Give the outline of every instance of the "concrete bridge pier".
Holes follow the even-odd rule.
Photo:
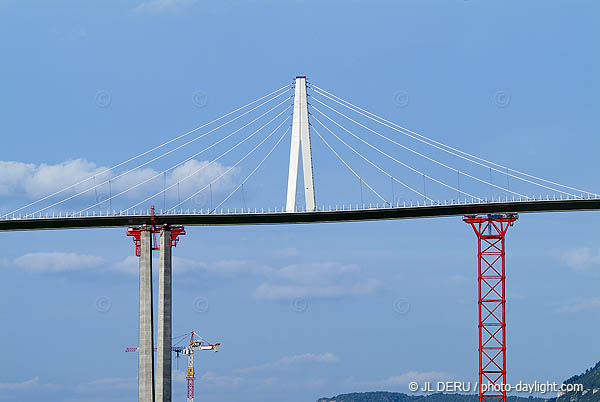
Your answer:
[[[171,232],[170,228],[166,227],[161,231],[160,246],[160,263],[158,301],[157,350],[156,379],[156,402],[171,402],[172,393],[171,388],[172,362],[172,355],[171,351],[172,343],[172,273]]]
[[[153,321],[152,282],[152,239],[150,230],[141,230],[140,235],[139,284],[139,333],[138,366],[138,388],[139,402],[154,402],[155,392],[154,384]]]
[[[151,225],[129,227],[127,235],[132,237],[136,248],[136,254],[139,258],[139,332],[138,355],[138,402],[172,402],[172,359],[171,355],[172,349],[172,247],[177,244],[180,235],[185,235],[184,227],[180,225],[165,225],[159,229],[154,223],[153,208]],[[158,301],[157,350],[156,379],[155,374],[154,356],[152,264],[152,250],[160,250],[160,263]],[[160,232],[160,246],[153,243],[154,235]]]

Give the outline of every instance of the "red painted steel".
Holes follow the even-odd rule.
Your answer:
[[[194,397],[194,381],[195,377],[193,364],[192,363],[192,367],[190,367],[188,362],[187,377],[187,401],[193,401]],[[190,339],[190,346],[193,344],[194,340],[194,331],[192,331]],[[193,357],[192,355],[189,356]]]
[[[504,386],[506,382],[506,324],[505,309],[506,305],[505,290],[505,236],[509,226],[513,225],[518,218],[518,214],[501,214],[503,215],[467,216],[463,220],[471,225],[478,239],[478,303],[479,325],[479,402],[506,402],[506,390]]]
[[[194,396],[194,378],[187,377],[187,400],[193,400]]]
[[[127,230],[127,236],[132,236],[135,247],[135,253],[138,258],[141,254],[141,231],[151,231],[153,239],[151,249],[154,250],[160,250],[160,245],[157,236],[157,234],[166,229],[170,230],[171,234],[171,246],[175,247],[179,240],[179,236],[186,234],[184,227],[179,225],[156,227],[155,221],[154,206],[151,206],[151,224],[147,225],[130,227]]]

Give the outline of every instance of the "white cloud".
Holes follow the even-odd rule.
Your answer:
[[[294,257],[300,255],[300,253],[298,249],[293,247],[285,247],[287,248],[282,248],[273,252],[272,255],[275,257],[283,257],[281,258],[290,257]]]
[[[458,286],[464,284],[466,281],[466,277],[462,275],[457,274],[455,275],[451,275],[448,279],[448,283],[452,285]]]
[[[34,377],[34,378],[20,382],[8,383],[0,383],[0,389],[5,390],[14,390],[29,389],[39,384],[39,377]]]
[[[380,380],[373,381],[368,383],[369,385],[376,386],[388,387],[405,386],[414,381],[418,383],[422,383],[426,381],[434,382],[451,380],[454,376],[450,373],[433,371],[426,372],[410,371],[405,373]]]
[[[266,275],[274,272],[275,270],[269,267],[257,264],[244,260],[222,260],[211,263],[207,263],[187,258],[174,256],[173,259],[173,275],[176,276],[196,272],[201,272],[216,276],[224,276],[229,277],[237,275],[250,274],[255,274]],[[114,264],[113,270],[126,274],[137,275],[139,271],[139,258],[130,254],[124,259]],[[153,259],[153,267],[159,267],[159,260],[156,255]]]
[[[211,275],[229,277],[244,275],[255,275],[288,281],[295,284],[310,285],[328,284],[336,281],[347,274],[360,272],[360,267],[353,265],[345,265],[333,262],[323,263],[313,263],[289,265],[279,269],[266,265],[247,260],[232,259],[220,260],[209,263],[188,258],[174,256],[173,261],[173,268],[174,276],[194,272],[203,272]],[[129,274],[137,274],[139,269],[139,258],[129,254],[125,259],[114,264],[114,270]],[[370,292],[371,287],[375,284],[372,279],[356,284],[353,291],[357,293]],[[153,259],[153,266],[158,266],[159,261],[157,255]]]
[[[254,293],[254,298],[265,300],[291,300],[298,297],[307,298],[333,299],[371,294],[381,287],[382,283],[375,278],[361,279],[357,277],[361,270],[357,265],[348,265],[335,262],[315,262],[289,265],[275,271],[271,278],[276,279],[278,283],[265,282],[258,286]]]
[[[297,283],[308,284],[328,283],[340,276],[349,273],[355,273],[360,271],[359,267],[355,265],[345,265],[334,262],[328,262],[324,263],[310,263],[289,265],[279,270],[279,276]]]
[[[96,197],[100,201],[116,195],[138,184],[140,185],[118,197],[140,200],[161,190],[180,182],[179,186],[167,190],[167,197],[171,204],[176,200],[187,198],[226,172],[230,167],[215,162],[211,164],[206,161],[190,160],[168,172],[166,178],[157,170],[148,167],[144,167],[125,174],[121,177],[115,178],[127,170],[105,172],[108,168],[83,159],[75,159],[51,165],[43,163],[39,165],[12,161],[0,161],[0,196],[12,196],[36,199],[53,193],[79,182],[84,181],[59,195],[63,198],[86,191],[83,195],[77,197],[76,200],[96,201]],[[239,169],[234,168],[212,185],[212,192],[218,194],[233,188]],[[191,201],[198,201],[196,196]],[[198,198],[203,199],[203,195]]]
[[[44,383],[40,382],[40,380],[38,376],[33,377],[33,378],[19,382],[8,383],[0,383],[0,390],[13,391],[17,391],[34,389],[41,389],[50,391],[61,390],[66,389],[66,386],[61,384]]]
[[[137,378],[125,378],[113,377],[111,378],[104,378],[84,383],[78,384],[75,388],[76,391],[83,393],[95,393],[106,389],[117,390],[130,389],[128,390],[137,389]]]
[[[186,372],[177,369],[173,371],[172,376],[172,381],[176,383],[182,383],[186,382]]]
[[[113,269],[119,272],[132,275],[137,275],[139,272],[139,257],[131,255],[113,265]],[[153,265],[154,265],[157,260],[153,260]]]
[[[558,312],[567,313],[575,313],[588,310],[596,310],[600,309],[600,297],[592,297],[590,298],[577,300],[569,303],[564,304],[557,309]]]
[[[46,383],[40,382],[38,375],[34,378],[20,382],[8,383],[0,383],[0,390],[13,391],[29,390],[34,389],[50,391],[55,391],[60,390],[61,392],[70,391],[80,394],[93,393],[99,393],[109,390],[113,391],[128,390],[135,390],[137,387],[137,378],[120,378],[116,377],[110,378],[105,378],[77,384],[58,384]]]
[[[137,6],[133,11],[140,13],[147,13],[156,14],[165,12],[174,13],[178,13],[191,6],[197,2],[197,0],[150,0],[142,3]]]
[[[305,298],[311,298],[334,299],[352,296],[358,296],[370,294],[374,292],[381,287],[382,283],[378,280],[370,277],[369,279],[350,285],[333,284],[329,285],[276,285],[268,283],[263,283],[255,290],[254,295],[256,299],[271,300],[291,300],[298,297]]]
[[[227,276],[232,276],[241,274],[270,275],[276,272],[276,270],[270,267],[263,265],[254,263],[250,261],[230,259],[231,260],[221,260],[214,263],[206,264],[205,268],[209,273]]]
[[[323,363],[327,364],[339,362],[339,357],[332,353],[328,352],[321,354],[307,353],[288,356],[285,356],[275,361],[251,367],[235,370],[236,372],[245,373],[260,371],[268,369],[279,369],[289,367],[300,363],[304,363],[308,362],[313,363]]]
[[[292,365],[301,362],[305,362],[330,363],[339,362],[339,357],[332,353],[328,352],[327,353],[319,354],[310,353],[300,354],[289,356],[285,356],[275,362],[274,367],[283,367]]]
[[[215,277],[236,277],[242,275],[253,275],[268,278],[274,282],[263,282],[254,290],[254,298],[264,300],[291,300],[299,297],[308,298],[335,299],[372,294],[382,286],[382,282],[374,278],[361,279],[355,275],[360,273],[360,268],[355,265],[346,265],[334,262],[297,264],[289,265],[279,269],[250,261],[231,259],[208,263],[187,258],[174,256],[173,261],[173,274],[175,278],[193,273],[208,275]],[[32,272],[49,272],[53,273],[98,268],[104,264],[102,257],[72,253],[30,253],[14,259],[14,263],[23,269]],[[111,271],[133,276],[137,276],[139,272],[139,258],[133,255],[130,255],[106,268]],[[154,271],[158,272],[159,262],[158,255],[154,254],[153,259]]]
[[[355,296],[370,294],[376,291],[382,286],[382,282],[374,278],[369,278],[365,281],[362,281],[356,284],[351,287],[350,295]]]
[[[600,265],[600,249],[593,249],[584,247],[582,248],[576,248],[570,249],[564,252],[561,259],[568,266],[573,269],[578,270],[586,269],[592,267]]]
[[[85,159],[76,159],[63,162],[53,165],[43,163],[39,165],[12,161],[0,161],[0,195],[26,195],[30,197],[38,197],[46,195],[85,179],[97,175],[97,180],[103,180],[109,177],[100,173],[107,169],[98,167],[94,163],[86,161]],[[80,191],[90,187],[83,186],[77,186],[72,190]]]
[[[24,178],[30,176],[32,171],[35,169],[35,165],[9,161],[0,161],[0,195],[4,196],[9,195],[15,191],[15,189],[21,188],[24,184]]]
[[[173,257],[172,265],[173,269],[173,275],[176,275],[204,268],[203,263],[185,258],[177,257]],[[122,260],[114,264],[113,270],[122,273],[130,275],[139,275],[139,258],[133,255],[129,255]],[[160,265],[160,261],[157,255],[154,255],[152,261],[153,271],[158,272],[157,270]]]
[[[268,377],[263,379],[263,386],[268,387],[272,387],[278,384],[279,382],[279,378],[277,377]]]
[[[237,376],[232,376],[218,375],[211,371],[207,371],[197,380],[202,382],[202,384],[206,386],[222,387],[229,388],[233,387],[237,387],[243,384],[245,380],[244,378]],[[182,384],[186,382],[186,372],[181,370],[175,370],[173,373],[173,382],[177,383]]]
[[[212,386],[228,388],[236,388],[240,386],[244,382],[244,378],[233,376],[219,376],[212,372],[208,371],[199,378],[200,383],[206,386]]]
[[[205,263],[190,259],[181,257],[174,256],[172,262],[173,274],[178,275],[205,269],[206,267]]]
[[[57,273],[95,268],[103,263],[103,259],[96,256],[72,253],[50,252],[52,253],[29,253],[19,257],[14,260],[15,264],[24,270],[37,273]]]
[[[327,380],[326,379],[321,377],[322,378],[309,378],[305,383],[308,388],[313,389],[317,389],[322,388],[327,384]]]

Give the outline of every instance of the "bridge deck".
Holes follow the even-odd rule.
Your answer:
[[[600,199],[578,199],[574,200],[547,200],[444,205],[400,207],[308,212],[284,212],[209,214],[180,214],[156,215],[156,225],[170,224],[175,225],[197,226],[286,224],[330,222],[343,222],[371,220],[403,219],[497,213],[522,213],[596,210],[600,209]],[[114,215],[112,216],[101,216],[46,218],[20,218],[0,220],[0,231],[59,229],[92,228],[99,227],[123,227],[150,224],[150,215]]]

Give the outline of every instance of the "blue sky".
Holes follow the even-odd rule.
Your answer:
[[[297,74],[305,74],[318,85],[399,124],[469,152],[529,173],[598,192],[597,164],[599,100],[598,5],[593,2],[513,1],[494,4],[477,0],[431,1],[260,1],[130,0],[53,3],[0,1],[0,139],[0,211],[4,212],[72,182],[77,175],[115,164],[291,82]],[[476,241],[471,229],[457,217],[404,221],[262,227],[190,227],[175,250],[174,336],[195,330],[210,341],[223,343],[220,353],[204,353],[197,359],[197,397],[206,401],[308,401],[349,391],[385,390],[406,392],[409,380],[476,379]],[[137,343],[137,279],[133,245],[123,229],[1,233],[0,340],[3,350],[0,368],[0,401],[95,401],[136,399],[137,357],[123,350]],[[595,212],[523,214],[508,234],[508,382],[562,380],[600,361],[600,348],[590,334],[598,332],[600,252]],[[317,203],[358,202],[357,182],[315,138],[314,161]],[[281,206],[285,200],[286,142],[244,188],[246,199],[236,196],[230,206]],[[185,398],[181,359],[174,387],[175,401]],[[253,167],[242,165],[231,183],[216,192],[220,197]],[[389,179],[372,177],[389,194]],[[232,158],[216,168],[231,166]]]

